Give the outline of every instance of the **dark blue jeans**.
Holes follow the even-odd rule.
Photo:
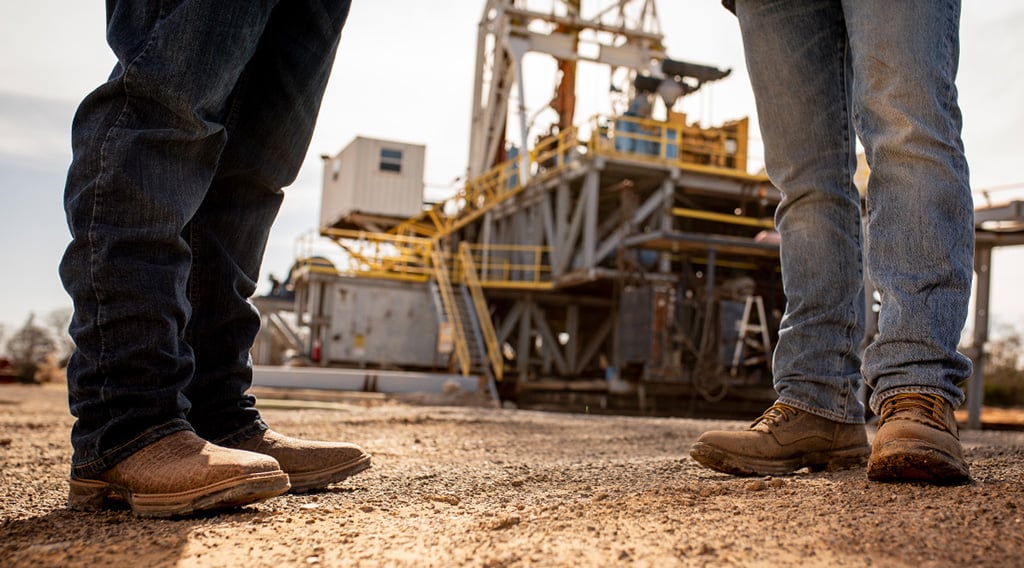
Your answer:
[[[247,391],[252,382],[249,350],[261,320],[248,299],[254,292],[269,231],[282,201],[282,188],[293,181],[304,159],[349,7],[350,0],[199,0],[107,1],[108,41],[118,61],[108,81],[86,97],[77,112],[72,129],[73,158],[65,191],[65,206],[72,239],[60,266],[60,276],[76,308],[70,331],[77,346],[68,367],[69,404],[74,417],[72,476],[87,477],[103,472],[145,446],[170,433],[191,428],[206,439],[224,442],[246,438],[265,428]]]

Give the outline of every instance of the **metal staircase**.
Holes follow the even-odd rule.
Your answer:
[[[468,246],[464,245],[460,247],[459,257],[462,269],[463,288],[468,308],[467,312],[476,316],[472,320],[475,334],[482,351],[478,351],[485,360],[483,366],[490,369],[489,373],[498,381],[502,380],[503,374],[504,361],[493,324],[474,259]]]
[[[453,333],[453,357],[450,363],[452,367],[463,375],[468,375],[472,366],[472,358],[468,346],[466,329],[460,307],[464,302],[461,298],[460,292],[458,301],[450,277],[447,258],[443,252],[435,249],[431,253],[431,266],[433,274],[442,302],[443,311],[446,321],[452,325]]]
[[[477,316],[473,300],[469,291],[465,285],[453,287],[454,298],[462,328],[465,333],[466,345],[469,358],[471,372],[487,376],[489,379],[493,376],[481,328],[481,319]]]
[[[449,363],[452,368],[464,375],[474,373],[501,380],[501,361],[494,330],[478,280],[474,279],[476,292],[470,291],[473,285],[453,284],[444,253],[436,250],[432,255],[432,265],[434,276],[431,288],[440,321],[451,324],[453,339],[453,348]],[[497,357],[498,364],[493,363],[492,354]]]

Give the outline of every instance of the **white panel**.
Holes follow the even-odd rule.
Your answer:
[[[530,48],[532,51],[546,53],[561,59],[576,59],[575,38],[569,34],[557,33],[545,34],[529,33]]]
[[[323,355],[333,363],[369,363],[424,367],[429,367],[438,363],[436,351],[438,323],[434,303],[426,283],[410,283],[358,278],[338,278],[327,289],[330,313],[330,327]]]
[[[600,46],[600,49],[597,61],[610,65],[638,69],[646,68],[649,64],[650,55],[648,51],[635,46],[625,45],[617,47],[609,46]]]

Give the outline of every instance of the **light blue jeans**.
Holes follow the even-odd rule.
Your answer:
[[[267,237],[282,200],[281,188],[293,182],[306,153],[350,4],[349,0],[107,0],[107,39],[118,61],[108,81],[84,99],[72,127],[73,158],[65,191],[65,206],[72,239],[60,266],[60,275],[76,309],[70,330],[77,347],[68,367],[69,408],[77,420],[72,431],[72,476],[90,477],[109,468],[141,448],[172,432],[191,429],[210,441],[242,440],[266,428],[247,391],[253,379],[249,351],[261,321],[248,299],[255,289]]]
[[[898,393],[934,393],[942,396],[957,408],[965,399],[959,385],[970,376],[971,362],[957,351],[970,295],[973,265],[973,207],[960,132],[962,124],[955,83],[959,54],[960,0],[737,0],[736,6],[764,144],[767,174],[784,195],[775,217],[782,240],[782,275],[787,304],[774,357],[774,379],[780,402],[843,423],[862,423],[864,410],[857,393],[862,377],[874,390],[869,404],[876,413],[884,400]],[[864,269],[881,296],[877,338],[859,355],[865,327]],[[852,181],[856,162],[856,135],[862,142],[871,171],[865,202],[865,223],[862,228],[860,199]]]

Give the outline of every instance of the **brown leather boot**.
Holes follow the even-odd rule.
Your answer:
[[[164,517],[188,515],[194,512],[236,507],[257,502],[286,492],[289,488],[288,477],[273,459],[265,455],[223,448],[208,442],[187,430],[171,434],[143,448],[112,468],[93,478],[70,478],[69,507],[74,510],[95,511],[112,502],[121,501],[127,503],[135,514],[146,517]]]
[[[865,462],[870,452],[864,425],[840,423],[799,410],[777,401],[744,431],[710,431],[702,434],[691,450],[691,457],[704,466],[726,473],[743,476],[787,474],[806,467],[813,470],[828,469],[839,469],[861,465]]]
[[[274,458],[280,463],[281,469],[288,474],[291,484],[291,492],[298,493],[324,488],[331,484],[339,482],[371,467],[371,456],[358,446],[350,443],[310,441],[289,437],[269,429],[234,446],[238,449],[265,454]]]
[[[880,418],[867,471],[868,478],[877,481],[923,481],[935,484],[962,484],[970,481],[969,467],[963,455],[953,408],[942,396],[931,394],[904,393],[896,395],[882,402]]]

